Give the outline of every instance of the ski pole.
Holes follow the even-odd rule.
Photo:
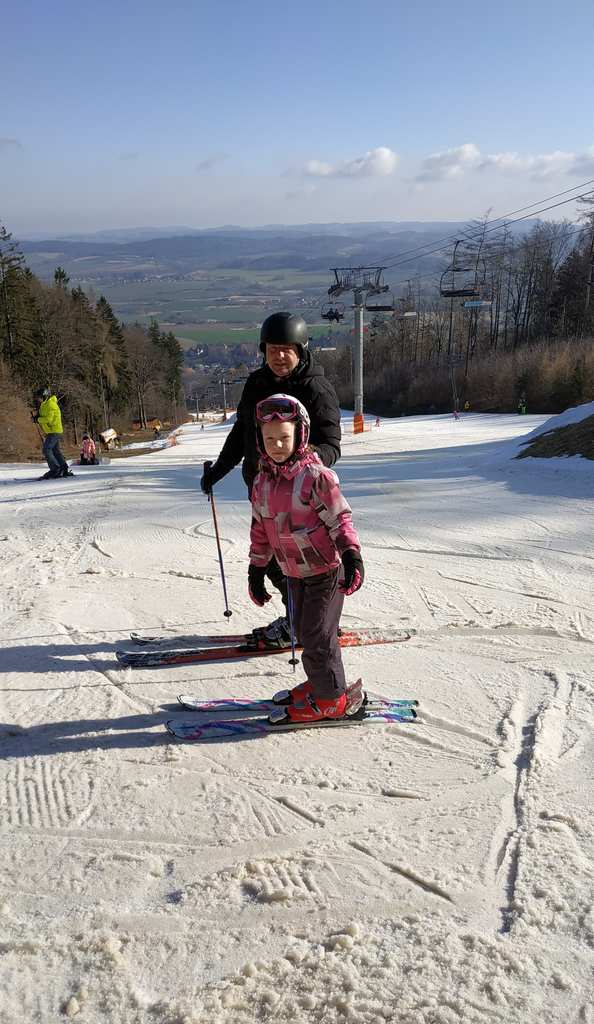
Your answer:
[[[290,585],[290,581],[286,577],[287,595],[287,606],[290,630],[291,638],[291,648],[292,656],[289,662],[293,667],[293,672],[296,672],[296,665],[300,662],[296,657],[296,650],[294,624],[294,617],[293,598]]]
[[[223,590],[225,603],[224,617],[231,618],[232,612],[229,608],[223,560],[221,545],[220,540],[214,495],[212,489],[208,493],[208,499],[211,504],[216,540],[220,571]],[[212,461],[206,461],[204,464],[204,473],[212,466]]]

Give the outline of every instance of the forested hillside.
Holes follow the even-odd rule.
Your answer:
[[[67,439],[77,442],[84,429],[96,434],[108,426],[128,426],[133,419],[144,425],[150,416],[176,420],[181,396],[182,351],[174,334],[161,332],[156,321],[147,329],[136,325],[124,326],[118,321],[105,297],[92,302],[80,287],[70,288],[68,275],[58,266],[52,284],[44,284],[27,269],[23,255],[7,230],[0,225],[0,379],[4,396],[0,412],[0,458],[26,457],[40,446],[29,412],[33,390],[49,384],[60,399]]]

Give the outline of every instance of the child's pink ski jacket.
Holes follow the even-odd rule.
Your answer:
[[[351,509],[341,493],[338,478],[334,472],[324,466],[316,453],[309,451],[302,457],[279,466],[266,457],[261,459],[251,496],[252,512],[250,563],[259,566],[267,566],[273,554],[285,576],[301,578],[321,574],[340,566],[342,553],[349,548],[360,548],[358,537],[353,525]]]
[[[96,445],[92,439],[83,439],[81,446],[81,456],[88,459],[94,458],[96,454]]]

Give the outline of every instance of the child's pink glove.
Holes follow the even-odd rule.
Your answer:
[[[266,570],[265,567],[261,567],[250,564],[248,570],[248,587],[249,595],[254,604],[260,607],[264,606],[271,598],[265,587],[264,582]]]
[[[342,559],[344,570],[344,582],[340,585],[340,589],[347,597],[359,590],[364,580],[364,566],[359,549],[349,548],[343,552]]]

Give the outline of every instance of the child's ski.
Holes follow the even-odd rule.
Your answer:
[[[291,647],[268,647],[260,638],[250,638],[252,642],[228,643],[224,646],[201,646],[166,650],[136,651],[116,650],[116,658],[124,666],[151,667],[203,662],[288,653]],[[342,648],[368,645],[389,644],[409,640],[414,630],[384,629],[372,629],[344,631],[339,638],[339,643]]]
[[[182,694],[177,697],[179,702],[186,710],[198,712],[237,712],[241,711],[266,713],[277,710],[284,705],[276,703],[270,699],[228,698],[224,699],[202,700],[189,695]],[[415,708],[419,705],[417,699],[407,699],[389,700],[368,695],[366,708],[381,709],[404,709]]]
[[[199,742],[262,735],[277,732],[282,732],[313,728],[325,729],[330,728],[347,728],[355,725],[409,723],[415,721],[416,715],[414,708],[405,708],[398,706],[384,706],[380,709],[376,709],[373,704],[362,707],[355,715],[334,719],[329,718],[307,723],[285,723],[274,725],[266,718],[240,719],[233,719],[214,722],[199,723],[195,721],[173,720],[167,721],[166,726],[170,734],[176,738],[194,742]]]

